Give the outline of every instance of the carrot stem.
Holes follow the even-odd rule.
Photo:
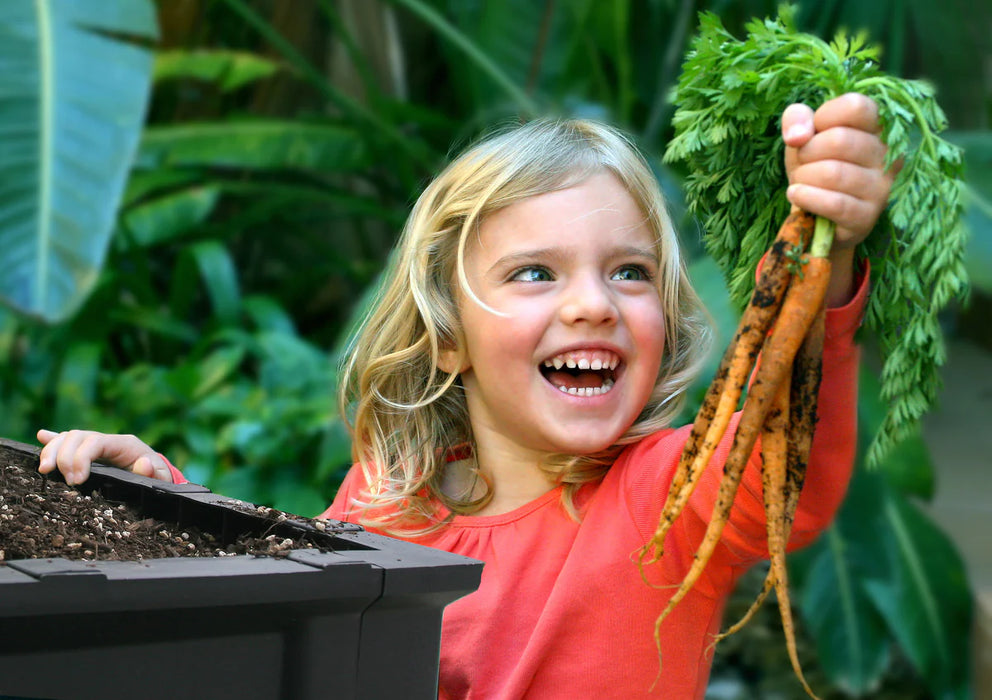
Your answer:
[[[817,215],[813,236],[809,248],[809,254],[813,257],[827,257],[831,250],[835,236],[836,226],[833,221]]]

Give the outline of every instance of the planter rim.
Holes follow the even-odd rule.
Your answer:
[[[483,564],[474,559],[367,532],[358,524],[327,520],[322,531],[309,519],[292,516],[278,523],[262,515],[273,510],[217,494],[196,484],[170,484],[108,466],[94,464],[89,482],[93,490],[110,486],[116,491],[113,500],[140,501],[139,508],[152,504],[157,511],[175,516],[155,518],[185,527],[209,521],[242,531],[278,531],[282,537],[305,535],[320,542],[320,549],[289,549],[286,556],[240,555],[221,557],[181,557],[127,561],[48,559],[25,559],[0,562],[0,617],[11,616],[160,609],[178,606],[186,608],[281,603],[315,604],[330,598],[354,598],[390,596],[431,595],[453,600],[478,588]],[[0,437],[0,461],[9,450],[35,460],[41,448]]]

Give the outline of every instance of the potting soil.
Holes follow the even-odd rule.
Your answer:
[[[175,557],[214,557],[246,554],[284,556],[294,549],[318,547],[303,535],[296,540],[272,534],[242,534],[234,542],[222,543],[212,534],[146,517],[130,505],[109,500],[96,491],[68,486],[60,478],[37,473],[37,464],[18,464],[7,458],[0,465],[0,562],[21,559],[60,557],[79,560],[136,560]],[[274,509],[258,508],[252,511],[276,522],[288,516]]]

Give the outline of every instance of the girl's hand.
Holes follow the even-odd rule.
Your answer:
[[[782,131],[785,144],[785,163],[790,185],[786,196],[794,206],[831,220],[836,224],[834,243],[831,253],[832,271],[826,302],[828,307],[840,306],[848,302],[855,289],[854,248],[867,237],[887,204],[892,184],[902,164],[898,163],[887,170],[884,166],[887,149],[879,137],[881,129],[876,102],[863,95],[850,93],[826,102],[815,112],[803,104],[791,104],[782,115]]]
[[[49,473],[58,468],[69,485],[83,483],[89,477],[91,462],[99,460],[141,475],[172,482],[172,474],[165,460],[150,447],[133,435],[106,434],[92,431],[74,430],[58,433],[43,429],[38,431],[37,438],[44,446],[41,452],[39,472]]]
[[[879,136],[881,129],[878,119],[878,108],[874,101],[864,95],[850,93],[826,102],[815,112],[805,105],[793,104],[784,111],[782,121],[783,138],[786,145],[785,162],[790,185],[787,195],[791,203],[805,210],[833,221],[837,225],[834,250],[853,248],[868,235],[887,203],[893,181],[898,171],[898,165],[885,171],[884,161],[887,150]]]

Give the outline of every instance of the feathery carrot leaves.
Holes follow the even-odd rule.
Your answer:
[[[962,258],[967,234],[962,222],[962,155],[959,148],[938,136],[948,124],[929,83],[888,76],[879,68],[879,51],[862,35],[839,34],[830,42],[796,31],[793,7],[782,5],[777,18],[749,22],[745,39],[732,37],[714,13],[702,13],[699,31],[687,54],[679,82],[673,91],[675,134],[665,153],[666,162],[682,162],[687,166],[686,194],[689,207],[704,225],[706,248],[724,271],[732,296],[742,307],[750,296],[757,264],[789,210],[779,120],[788,104],[801,101],[813,107],[847,92],[861,92],[877,102],[889,166],[900,158],[904,164],[892,187],[889,206],[858,253],[870,259],[875,282],[864,322],[878,337],[883,359],[880,391],[890,408],[868,451],[868,464],[877,465],[889,448],[911,432],[936,399],[945,352],[937,313],[953,300],[965,298],[969,283]]]

